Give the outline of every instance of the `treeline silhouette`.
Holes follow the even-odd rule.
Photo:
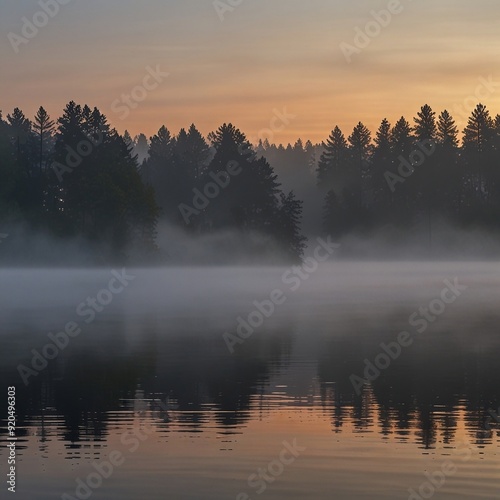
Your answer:
[[[296,261],[302,256],[306,240],[300,233],[301,204],[292,193],[285,193],[281,190],[273,169],[263,157],[258,158],[244,134],[230,124],[224,124],[205,139],[194,125],[173,136],[164,125],[150,140],[146,156],[144,136],[140,136],[134,146],[128,132],[121,137],[98,109],[69,102],[56,124],[41,106],[32,122],[18,107],[4,121],[0,114],[0,173],[2,180],[0,191],[0,224],[11,227],[17,223],[27,223],[30,228],[47,230],[51,235],[61,238],[78,238],[87,243],[106,259],[135,250],[143,254],[151,254],[157,250],[155,240],[158,221],[163,219],[196,234],[234,229],[242,238],[253,231],[266,236],[269,242],[283,257]],[[132,153],[135,146],[144,160],[139,164],[139,154]]]
[[[324,217],[325,230],[341,236],[357,227],[365,229],[390,224],[410,230],[419,217],[428,216],[429,225],[435,217],[439,216],[461,226],[473,225],[498,230],[500,209],[500,114],[493,120],[484,105],[478,104],[469,118],[460,144],[454,118],[445,110],[438,117],[428,104],[422,107],[415,118],[413,126],[402,116],[392,128],[387,120],[383,120],[372,142],[369,130],[360,122],[346,140],[338,127],[330,134],[317,169],[319,186],[327,190]]]
[[[163,220],[195,236],[230,230],[243,240],[250,234],[259,233],[264,246],[276,248],[283,257],[296,261],[303,255],[307,238],[323,232],[339,240],[349,234],[372,235],[391,227],[402,240],[423,225],[432,236],[434,222],[443,220],[459,228],[481,228],[491,233],[500,230],[500,114],[493,119],[485,106],[479,103],[471,114],[460,139],[457,125],[448,111],[437,114],[427,105],[422,107],[411,123],[402,116],[393,126],[384,118],[374,136],[360,121],[347,138],[337,126],[322,145],[299,140],[293,145],[274,145],[265,140],[253,147],[242,132],[231,124],[224,124],[205,138],[194,125],[174,135],[164,126],[149,140],[141,133],[133,139],[127,131],[121,136],[98,109],[70,102],[56,123],[41,106],[33,120],[28,119],[18,107],[4,120],[0,112],[0,227],[12,227],[21,223],[61,239],[79,239],[104,259],[137,254],[149,256],[157,254],[157,224]]]
[[[374,136],[360,121],[349,136],[345,136],[339,127],[335,127],[324,144],[314,146],[308,141],[304,146],[300,140],[286,147],[272,145],[265,141],[259,144],[258,152],[264,155],[282,176],[289,174],[294,180],[299,196],[303,195],[307,205],[316,196],[323,197],[322,223],[324,232],[338,238],[354,232],[371,235],[386,227],[393,227],[402,239],[423,224],[431,229],[434,221],[443,220],[459,228],[475,227],[495,232],[500,228],[500,114],[493,119],[485,106],[479,103],[471,114],[460,139],[458,127],[449,112],[445,110],[437,116],[430,106],[424,104],[413,120],[413,125],[402,116],[393,126],[384,118]],[[312,177],[318,189],[310,198]]]

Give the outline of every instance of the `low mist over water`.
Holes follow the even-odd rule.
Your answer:
[[[141,1],[0,0],[2,87],[0,95],[0,484],[0,498],[23,500],[443,500],[500,499],[500,125],[498,55],[499,1],[326,0],[155,0]]]
[[[499,293],[497,263],[479,262],[324,262],[308,272],[305,267],[168,267],[144,269],[3,269],[0,273],[2,303],[5,307],[0,336],[1,375],[6,384],[16,386],[17,396],[19,468],[32,471],[23,481],[21,497],[47,499],[66,493],[75,496],[79,477],[84,483],[98,464],[108,461],[113,451],[121,453],[124,461],[92,494],[97,498],[136,498],[145,494],[154,499],[166,486],[175,498],[252,498],[262,489],[268,498],[284,499],[292,484],[299,498],[406,498],[449,461],[456,467],[439,488],[440,499],[475,498],[479,487],[485,498],[493,498],[497,490],[498,448],[498,355],[500,343],[497,333]],[[252,476],[279,458],[285,443],[301,451],[272,481]],[[188,478],[197,478],[187,489]],[[4,447],[0,459],[7,459]]]

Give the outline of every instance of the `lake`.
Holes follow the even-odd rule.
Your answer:
[[[337,262],[299,269],[274,267],[174,267],[139,269],[0,269],[2,320],[0,329],[1,429],[5,444],[15,438],[15,487],[18,499],[215,499],[221,500],[288,499],[487,499],[500,498],[500,383],[499,354],[500,276],[497,262]],[[12,436],[7,435],[7,388],[15,387],[16,426]],[[5,479],[11,450],[5,445],[0,448],[0,469]]]

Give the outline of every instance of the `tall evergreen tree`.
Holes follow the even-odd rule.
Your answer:
[[[371,182],[373,197],[373,202],[375,206],[375,210],[381,215],[385,210],[388,205],[389,195],[389,187],[387,183],[385,175],[387,171],[395,172],[395,166],[392,156],[391,133],[391,126],[388,120],[384,118],[381,123],[376,133],[374,140],[375,145],[373,150],[371,174]]]
[[[412,133],[412,128],[407,120],[403,117],[401,117],[394,126],[391,131],[391,147],[394,155],[397,156],[401,155],[408,158],[414,147],[414,141]]]
[[[23,214],[25,220],[31,224],[38,224],[40,217],[38,207],[40,203],[41,191],[41,185],[38,164],[38,150],[36,138],[33,132],[33,124],[24,114],[19,108],[15,108],[12,114],[7,114],[7,119],[9,124],[8,131],[10,137],[10,141],[14,151],[15,167],[17,172],[18,180],[16,187],[16,198],[19,209]]]
[[[15,145],[17,161],[21,164],[24,151],[24,156],[26,156],[26,146],[31,136],[32,129],[32,125],[30,121],[19,108],[15,108],[12,114],[7,114],[7,119],[10,126],[10,134],[14,145]]]
[[[9,124],[3,118],[1,111],[0,112],[0,208],[0,223],[5,224],[13,220],[18,213],[19,209],[17,194],[18,187],[22,181],[21,171],[16,168],[15,149],[12,140]]]
[[[188,172],[193,182],[196,183],[205,174],[210,156],[210,150],[208,145],[204,138],[193,123],[187,132],[183,128],[179,133],[176,139],[175,152],[184,169]]]
[[[469,193],[471,200],[475,199],[480,204],[484,203],[488,197],[485,182],[485,176],[491,168],[491,155],[493,147],[494,129],[494,125],[488,110],[483,104],[478,104],[469,117],[467,124],[463,132],[463,141],[464,159],[466,167],[466,175],[465,179],[470,189]]]
[[[183,203],[189,202],[192,197],[193,180],[190,174],[183,164],[176,151],[177,145],[176,139],[165,126],[162,126],[156,135],[150,138],[150,144],[148,158],[142,166],[141,171],[144,182],[154,188],[157,203],[161,209],[162,216],[174,223],[182,224],[182,218],[179,206]],[[182,135],[186,136],[185,132],[181,132],[181,144],[182,142]]]
[[[391,131],[391,137],[392,165],[399,170],[404,162],[411,163],[410,158],[415,146],[414,138],[412,134],[412,128],[407,120],[402,116],[396,123]],[[411,183],[411,173],[410,178],[406,181],[398,185],[394,193],[391,194],[391,212],[392,220],[399,225],[406,225],[411,222],[411,217],[417,196],[415,182]]]
[[[227,171],[229,165],[233,165],[241,172],[232,178],[230,183],[224,191],[224,196],[217,197],[210,205],[208,213],[211,226],[233,226],[243,228],[259,230],[267,232],[272,223],[272,218],[276,211],[277,195],[279,191],[279,186],[274,171],[264,158],[257,159],[251,145],[244,134],[231,124],[224,124],[208,136],[215,150],[215,154],[208,168],[208,172],[215,174]]]
[[[348,144],[340,128],[336,126],[329,136],[325,145],[325,150],[322,154],[319,161],[317,170],[318,186],[327,190],[335,189],[337,193],[341,193],[344,188],[348,183],[348,160],[349,156],[348,151]]]
[[[426,104],[427,105],[422,106],[416,117],[414,119],[415,124],[414,129],[414,135],[418,141],[428,141],[435,142],[437,134],[436,115],[430,106]]]
[[[457,149],[459,143],[458,140],[458,129],[456,125],[454,120],[447,110],[444,110],[439,116],[437,126],[436,137],[439,143],[443,145],[447,145]]]
[[[364,201],[365,182],[366,177],[369,173],[369,164],[372,150],[371,139],[371,133],[360,121],[354,128],[352,133],[348,139],[350,147],[351,172],[352,184],[346,187],[351,190],[358,199],[359,207],[363,207]]]
[[[485,152],[491,144],[491,140],[493,133],[493,127],[494,125],[486,106],[478,104],[469,117],[467,124],[463,132],[463,146],[479,153]]]
[[[123,135],[123,139],[127,146],[131,147],[132,149],[134,146],[134,142],[128,130],[125,130]]]
[[[47,143],[51,140],[54,127],[55,123],[51,120],[49,115],[43,107],[40,107],[36,115],[33,123],[33,127],[35,132],[38,136],[39,146],[39,169],[41,174],[44,164],[44,146],[46,150],[51,145]]]
[[[58,123],[55,151],[55,168],[60,188],[56,196],[62,201],[56,208],[59,221],[57,231],[64,235],[81,235],[95,246],[101,252],[110,252],[110,255],[119,255],[130,247],[152,250],[157,213],[152,191],[144,186],[140,178],[135,159],[131,156],[129,147],[116,130],[110,128],[106,118],[97,108],[91,109],[87,106],[82,107],[70,101]]]
[[[446,109],[439,116],[437,123],[436,139],[437,141],[436,160],[438,167],[435,172],[436,191],[441,193],[442,200],[442,204],[441,208],[444,215],[451,219],[456,218],[461,209],[463,172],[459,160],[459,152],[458,129],[454,120]]]
[[[425,104],[420,110],[415,118],[414,134],[416,141],[416,156],[420,164],[415,165],[415,171],[410,182],[415,185],[414,193],[415,197],[415,203],[419,210],[426,212],[428,224],[431,224],[432,212],[442,200],[442,190],[445,186],[438,186],[435,181],[438,175],[436,158],[433,154],[436,148],[437,136],[436,114],[429,105]]]
[[[169,163],[171,162],[173,155],[174,141],[168,129],[163,125],[154,136],[150,137],[148,153],[148,157],[141,167],[141,174],[145,183],[152,186],[157,182],[163,183],[165,181]]]
[[[300,227],[301,203],[297,201],[292,193],[286,196],[280,190],[276,174],[264,157],[257,158],[250,144],[243,133],[231,124],[224,124],[208,136],[215,150],[215,154],[208,168],[208,175],[211,180],[214,175],[224,175],[229,169],[234,173],[222,194],[212,199],[206,210],[206,222],[211,229],[237,228],[244,232],[253,231],[275,238],[288,256],[298,260],[302,256],[304,240],[300,235]]]
[[[292,261],[299,261],[305,250],[307,238],[302,235],[300,231],[300,227],[302,216],[302,210],[303,202],[296,199],[292,190],[288,195],[280,192],[280,203],[277,220],[275,221],[276,233],[285,257]]]

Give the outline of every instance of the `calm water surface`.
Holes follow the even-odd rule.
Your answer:
[[[171,268],[126,271],[133,279],[91,318],[78,304],[108,288],[113,270],[58,270],[20,269],[0,270],[1,329],[0,333],[1,431],[6,442],[7,386],[16,386],[17,430],[17,499],[215,499],[230,500],[269,499],[489,499],[500,498],[500,364],[500,280],[498,263],[363,263],[326,263],[298,284],[280,268]],[[75,322],[82,331],[38,373],[22,380],[18,366],[32,367],[33,350],[41,353],[50,340],[47,334],[62,331],[68,322]],[[229,349],[224,334],[235,335],[240,317],[245,319],[277,289],[285,300],[252,333]],[[363,377],[366,361],[373,362],[383,352],[380,343],[391,344],[403,330],[413,341],[369,382],[356,391],[351,376]],[[445,304],[443,312],[415,325],[423,317],[419,309],[440,298],[446,279],[463,287],[455,301]],[[4,444],[0,450],[0,469],[5,479],[8,451]],[[2,498],[9,498],[6,483],[2,484]],[[106,466],[112,457],[117,461],[111,472]]]

